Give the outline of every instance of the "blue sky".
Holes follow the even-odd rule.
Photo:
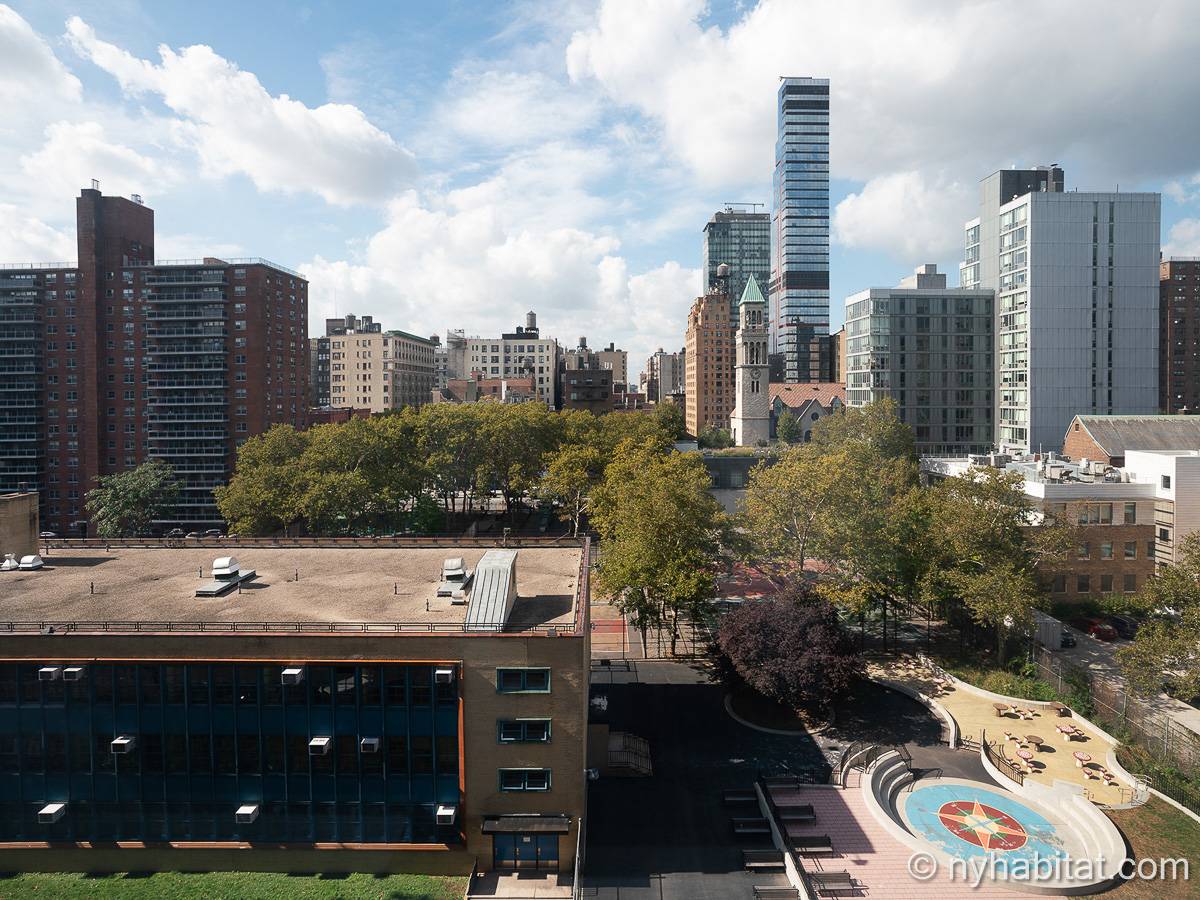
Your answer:
[[[955,278],[962,222],[973,214],[977,180],[999,167],[1060,162],[1071,188],[1163,190],[1163,241],[1168,253],[1200,255],[1200,124],[1200,5],[1177,0],[1137,4],[1067,0],[1048,6],[984,0],[958,4],[893,0],[703,3],[698,0],[552,0],[500,3],[108,3],[10,0],[0,16],[0,261],[73,258],[73,195],[94,176],[106,193],[141,193],[156,211],[159,258],[216,254],[264,256],[304,271],[311,279],[311,331],[326,314],[371,313],[390,326],[428,334],[457,326],[482,335],[519,322],[526,309],[537,309],[544,330],[571,344],[579,335],[630,349],[633,372],[654,348],[681,346],[687,308],[699,288],[700,236],[708,215],[727,201],[770,202],[776,77],[786,72],[832,79],[832,319],[838,322],[847,293],[892,283],[921,262],[938,262]]]

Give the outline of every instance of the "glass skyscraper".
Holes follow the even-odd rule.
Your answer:
[[[771,350],[781,358],[783,379],[790,383],[822,381],[828,368],[829,338],[829,79],[785,77],[781,82],[778,95],[778,134],[773,185],[774,207],[774,239],[770,288],[771,326]]]
[[[751,274],[760,285],[770,284],[771,260],[771,217],[769,213],[756,211],[762,204],[735,204],[715,213],[705,226],[702,249],[704,278],[703,293],[707,294],[720,264],[729,264],[728,280],[732,319],[731,326],[736,330],[738,318],[738,303]]]

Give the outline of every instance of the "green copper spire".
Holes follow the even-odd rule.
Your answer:
[[[766,303],[766,302],[757,284],[755,277],[752,273],[748,279],[738,304],[750,302]]]

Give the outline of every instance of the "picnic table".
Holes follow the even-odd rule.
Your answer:
[[[998,703],[993,703],[995,713],[998,718],[1002,718],[1006,716],[1010,709],[1010,704],[996,702]]]
[[[1029,734],[1025,736],[1027,743],[1033,746],[1035,750],[1040,750],[1043,743],[1045,743],[1042,737],[1037,735]]]
[[[1083,764],[1091,761],[1092,757],[1088,753],[1081,751],[1076,751],[1072,754],[1075,759],[1077,768],[1083,768]]]
[[[1059,717],[1070,716],[1070,708],[1058,701],[1053,701],[1049,703],[1049,708],[1055,711]]]

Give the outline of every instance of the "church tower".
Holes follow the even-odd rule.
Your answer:
[[[735,408],[730,419],[732,437],[738,446],[756,446],[768,442],[770,429],[769,408],[766,302],[752,274],[747,282],[739,303],[738,329],[736,339],[735,386]]]

